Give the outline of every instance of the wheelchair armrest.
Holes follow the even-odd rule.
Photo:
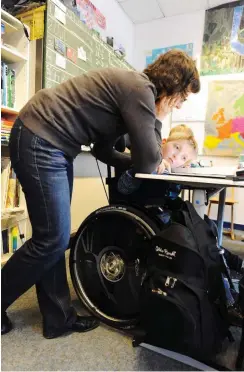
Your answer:
[[[168,203],[168,199],[169,191],[174,187],[173,183],[172,185],[167,182],[155,182],[155,180],[143,180],[143,181],[139,189],[132,193],[128,195],[124,195],[118,191],[117,187],[118,179],[120,177],[113,177],[105,179],[108,186],[109,194],[109,204],[118,204],[137,205],[141,207],[145,207],[147,205],[164,206],[167,201]]]

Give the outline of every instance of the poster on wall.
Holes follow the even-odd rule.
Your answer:
[[[202,52],[201,57],[201,75],[207,75],[226,74],[244,72],[244,1],[239,1],[239,7],[230,3],[219,9],[211,9],[206,11],[204,31]]]
[[[192,57],[193,53],[193,43],[189,43],[187,44],[183,44],[166,47],[154,49],[152,50],[151,54],[146,56],[146,66],[154,62],[158,57],[158,56],[167,52],[170,50],[177,49],[181,50],[187,53],[188,55]]]
[[[225,156],[238,156],[244,152],[244,81],[232,81],[226,80],[224,81],[213,81],[209,83],[207,110],[206,114],[205,131],[204,154],[208,155]]]
[[[64,0],[65,5],[66,5],[74,11],[83,23],[84,22],[87,26],[87,27],[96,31],[100,34],[103,34],[103,32],[106,28],[106,19],[102,13],[96,8],[90,0],[76,0],[75,5],[76,3],[76,6],[72,6],[73,2],[69,0]],[[71,3],[71,5],[70,6],[67,4]]]

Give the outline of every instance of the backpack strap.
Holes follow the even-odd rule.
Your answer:
[[[206,216],[205,215],[204,221],[206,222],[210,229],[213,235],[216,239],[216,246],[219,250],[219,252],[221,260],[221,270],[226,277],[229,283],[231,289],[235,291],[235,288],[229,273],[229,269],[224,255],[225,251],[223,247],[219,246],[219,239],[217,227],[215,223]],[[201,218],[197,213],[193,205],[189,201],[185,201],[185,208],[189,214],[190,218],[193,225],[194,226]]]

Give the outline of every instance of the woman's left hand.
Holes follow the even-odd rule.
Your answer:
[[[171,172],[171,167],[170,163],[163,159],[161,163],[158,167],[157,170],[157,174],[163,174],[165,171],[166,169],[170,174]]]

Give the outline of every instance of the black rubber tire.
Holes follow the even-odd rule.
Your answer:
[[[159,228],[156,222],[140,210],[129,206],[121,205],[111,205],[99,209],[88,216],[80,226],[74,238],[70,251],[70,269],[72,281],[77,295],[89,312],[97,317],[105,323],[116,328],[123,329],[130,329],[135,327],[138,322],[139,313],[136,309],[133,313],[122,316],[106,313],[93,302],[91,293],[94,289],[90,281],[86,279],[84,273],[90,265],[93,269],[93,275],[98,275],[101,283],[97,282],[98,288],[102,282],[103,289],[107,292],[107,286],[113,286],[113,291],[116,292],[115,285],[111,283],[101,270],[101,261],[106,259],[110,254],[112,248],[112,256],[115,252],[124,264],[123,268],[124,272],[122,277],[116,283],[121,281],[119,285],[122,286],[122,282],[125,282],[124,286],[128,285],[127,280],[131,284],[130,277],[135,285],[135,289],[133,293],[138,292],[135,296],[139,295],[139,289],[141,282],[141,277],[145,269],[143,266],[143,256],[145,249],[137,249],[137,244],[134,244],[133,249],[126,252],[120,247],[115,246],[103,247],[99,252],[97,237],[92,236],[97,233],[102,242],[104,233],[105,239],[119,239],[118,235],[122,233],[121,240],[127,239],[129,235],[126,236],[126,231],[118,230],[118,224],[115,219],[124,221],[124,228],[131,231],[131,236],[135,236],[139,241],[140,248],[149,242],[150,238],[159,232]],[[137,273],[135,267],[131,266],[130,260],[126,261],[129,255],[140,256]],[[94,243],[98,253],[92,252],[89,240],[89,227],[92,244]],[[117,310],[125,305],[125,300],[129,300],[129,292],[122,300]],[[135,299],[135,303],[129,301],[129,306],[136,307],[137,304]],[[82,257],[84,251],[87,256],[89,260]],[[106,302],[110,294],[106,295],[104,302]],[[85,264],[84,271],[81,267],[83,263]],[[103,296],[102,291],[98,291],[99,295]],[[92,281],[95,286],[97,278]],[[105,223],[102,229],[98,226]],[[107,226],[111,219],[111,226]],[[103,232],[107,229],[108,235]],[[128,278],[125,278],[125,271]],[[119,228],[123,229],[122,224]],[[132,227],[136,228],[135,232]],[[113,226],[114,230],[110,230]],[[119,288],[117,283],[117,291]],[[86,242],[83,241],[86,237]],[[114,238],[112,234],[115,234]]]

